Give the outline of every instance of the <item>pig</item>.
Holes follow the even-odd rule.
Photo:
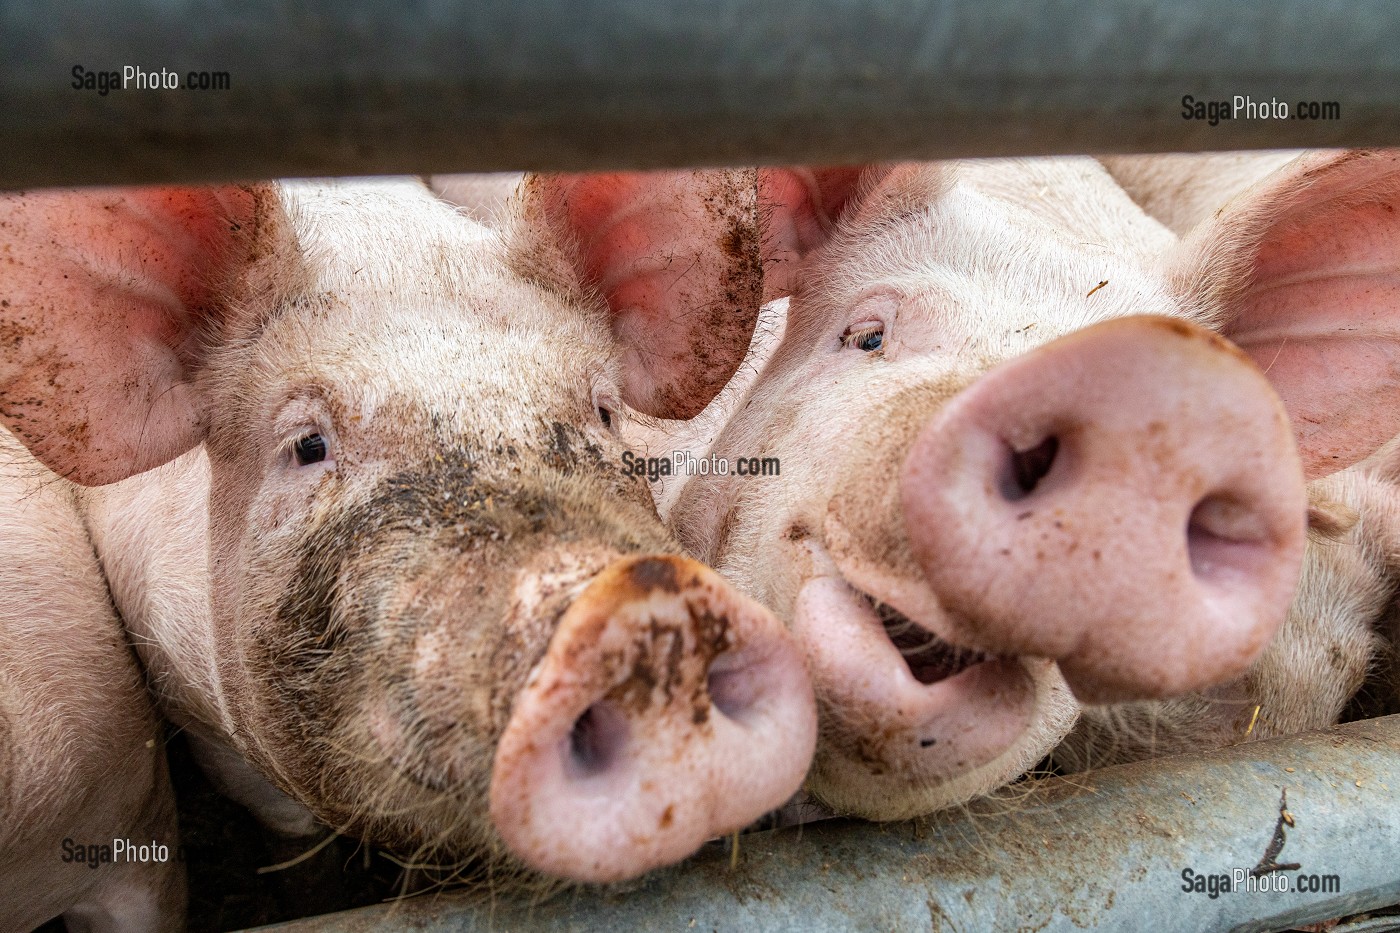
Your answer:
[[[184,928],[185,886],[178,850],[175,804],[165,763],[162,731],[135,657],[123,633],[71,487],[36,463],[9,433],[0,428],[0,838],[0,929],[25,931],[61,915],[69,929],[100,931],[178,931]]]
[[[1097,161],[1085,158],[764,170],[767,292],[791,295],[784,334],[764,370],[732,407],[709,452],[718,458],[780,457],[782,483],[727,474],[689,477],[667,518],[686,547],[775,611],[805,645],[818,697],[821,733],[807,790],[831,811],[885,821],[958,804],[1016,778],[1062,745],[1085,706],[1117,711],[1174,697],[1211,706],[1218,722],[1184,723],[1182,747],[1243,734],[1268,670],[1290,667],[1286,649],[1264,651],[1276,631],[1330,625],[1307,595],[1312,581],[1382,565],[1386,548],[1353,542],[1390,540],[1387,520],[1355,522],[1357,500],[1385,487],[1374,464],[1335,484],[1304,485],[1364,460],[1398,431],[1385,274],[1395,160],[1387,152],[1316,155],[1184,242],[1134,204]],[[1363,668],[1372,636],[1361,627],[1340,641],[1328,695],[1299,694],[1307,715],[1265,710],[1281,730],[1328,722]],[[1370,617],[1391,591],[1378,583],[1345,610]],[[1315,309],[1310,299],[1335,293],[1336,308]],[[1367,277],[1352,282],[1340,274],[1350,264]]]
[[[816,739],[816,708],[800,648],[770,612],[684,553],[658,520],[643,483],[620,470],[616,422],[632,409],[651,417],[689,418],[702,409],[737,367],[753,329],[761,288],[753,172],[531,177],[497,231],[470,221],[415,181],[36,193],[3,202],[5,248],[12,264],[0,312],[16,343],[0,368],[1,417],[49,468],[90,487],[81,498],[102,567],[165,713],[183,730],[216,784],[281,832],[304,833],[319,821],[491,889],[622,880],[676,860],[778,806],[802,785]]]
[[[1396,325],[1385,274],[1395,265],[1393,213],[1397,184],[1394,152],[1355,151],[1304,153],[1269,152],[1105,158],[1110,170],[1137,202],[1186,238],[1164,256],[1165,267],[1189,270],[1225,261],[1239,241],[1266,229],[1261,248],[1234,270],[1239,281],[1216,284],[1239,295],[1244,315],[1226,328],[1288,393],[1302,447],[1319,451],[1308,465],[1309,543],[1295,600],[1279,634],[1244,678],[1196,696],[1086,709],[1080,725],[1054,756],[1062,768],[1075,769],[1320,728],[1340,720],[1368,678],[1376,682],[1371,706],[1393,712],[1399,699],[1394,605],[1400,578],[1400,445],[1394,411]],[[1321,393],[1311,382],[1330,380]]]

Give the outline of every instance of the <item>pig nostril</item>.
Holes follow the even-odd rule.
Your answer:
[[[1059,441],[1055,436],[1049,436],[1039,444],[1024,451],[1010,450],[1010,455],[999,482],[999,490],[1004,499],[1009,502],[1019,501],[1029,495],[1050,472],[1059,449]]]
[[[567,763],[568,771],[575,777],[590,777],[607,771],[619,757],[627,737],[627,726],[625,718],[610,705],[600,701],[589,707],[575,722],[569,736]]]
[[[1234,570],[1247,570],[1257,556],[1257,544],[1264,535],[1259,518],[1251,509],[1223,495],[1211,495],[1203,499],[1193,508],[1187,523],[1186,535],[1188,555],[1193,574],[1201,580],[1218,579],[1223,572]]]
[[[762,685],[760,677],[756,677],[749,666],[738,666],[725,655],[721,655],[711,667],[707,676],[706,689],[712,703],[719,712],[730,719],[742,719],[744,715],[756,702]]]

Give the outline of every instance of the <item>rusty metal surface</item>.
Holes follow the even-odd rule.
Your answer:
[[[355,0],[15,0],[0,4],[0,188],[69,184],[164,182],[302,176],[807,162],[816,163],[987,155],[1400,144],[1400,6],[1389,0],[1319,3],[1312,0],[1054,0],[806,0],[802,3],[743,0],[428,0],[413,3]],[[1185,120],[1185,95],[1206,103],[1246,96],[1256,103],[1338,102],[1340,119]],[[228,76],[225,89],[85,90],[84,75],[121,71],[128,66],[152,74]]]
[[[1338,727],[1334,730],[1038,782],[1009,797],[916,824],[880,825],[835,821],[743,837],[738,870],[731,870],[728,846],[716,845],[682,867],[659,873],[626,894],[580,891],[538,905],[426,897],[268,928],[294,933],[318,931],[657,930],[1120,930],[1275,930],[1400,903],[1400,715]],[[1205,875],[1257,868],[1261,863],[1283,866],[1262,877],[1287,879],[1289,891],[1227,891],[1216,895],[1184,891],[1183,870]],[[1301,877],[1336,875],[1340,891],[1309,895],[1293,890]]]

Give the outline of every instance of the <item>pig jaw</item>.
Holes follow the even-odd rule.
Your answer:
[[[793,630],[807,651],[817,690],[822,698],[823,735],[807,785],[810,792],[835,811],[882,820],[906,819],[962,802],[1023,773],[1068,731],[1077,709],[1052,661],[994,657],[954,648],[905,619],[896,628],[839,574],[811,578],[798,593]],[[900,644],[912,634],[918,645]]]

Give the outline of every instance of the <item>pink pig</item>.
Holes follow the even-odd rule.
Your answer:
[[[102,567],[162,704],[221,787],[284,831],[307,831],[312,819],[500,886],[547,876],[585,881],[619,880],[683,858],[709,838],[736,830],[786,800],[803,782],[816,736],[813,696],[796,643],[769,612],[694,560],[664,531],[642,483],[622,473],[614,420],[628,409],[682,419],[697,413],[734,372],[752,333],[761,286],[754,172],[534,178],[499,231],[467,220],[419,185],[400,182],[39,193],[0,200],[0,238],[10,265],[0,291],[0,328],[11,338],[0,362],[0,417],[50,467],[93,488],[82,496]]]
[[[1013,779],[1058,747],[1088,702],[1107,716],[1173,696],[1211,705],[1217,719],[1199,723],[1200,742],[1244,733],[1255,673],[1283,663],[1265,648],[1287,616],[1289,631],[1314,609],[1309,581],[1345,571],[1334,542],[1349,534],[1387,537],[1385,522],[1348,519],[1366,481],[1341,489],[1304,485],[1364,459],[1400,429],[1390,303],[1396,161],[1391,153],[1322,154],[1292,165],[1183,243],[1133,203],[1095,160],[1080,158],[765,171],[767,293],[792,295],[782,335],[759,376],[731,402],[710,452],[722,458],[779,456],[781,481],[725,476],[692,477],[676,494],[668,519],[687,547],[773,609],[803,641],[813,673],[823,726],[808,790],[832,810],[887,820],[955,804]],[[1358,675],[1355,648],[1373,638],[1362,624],[1319,701],[1302,718],[1277,711],[1279,722],[1327,722]],[[1373,620],[1383,588],[1375,588],[1355,607],[1362,622]],[[1310,514],[1315,545],[1304,550]]]
[[[36,463],[8,432],[0,429],[0,714],[0,929],[25,931],[61,915],[70,928],[109,933],[183,930],[185,898],[184,869],[178,858],[175,802],[167,773],[160,726],[135,657],[121,627],[71,487]]]

